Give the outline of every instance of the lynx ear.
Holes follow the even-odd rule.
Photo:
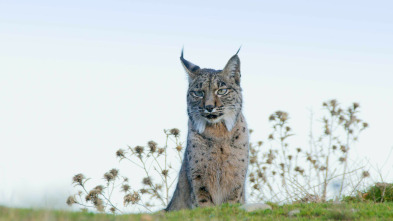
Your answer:
[[[182,64],[188,75],[190,80],[195,78],[196,77],[196,73],[195,72],[200,69],[200,67],[184,59],[183,54],[183,48],[182,50],[180,59]]]
[[[234,79],[236,84],[239,85],[240,85],[240,79],[241,75],[240,70],[240,60],[237,54],[237,52],[235,55],[231,57],[225,67],[222,72],[222,74],[229,78],[233,78]]]

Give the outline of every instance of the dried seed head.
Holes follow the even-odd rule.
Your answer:
[[[141,194],[149,193],[148,192],[148,190],[144,189],[140,189]]]
[[[77,202],[74,196],[70,196],[68,197],[66,202],[68,206],[72,206],[73,204]]]
[[[284,112],[283,111],[281,117],[280,115],[280,119],[283,123],[284,122],[288,119],[288,113]]]
[[[284,163],[281,163],[279,164],[282,169],[284,169],[284,165],[285,167]]]
[[[371,174],[367,171],[363,171],[362,173],[362,177],[365,178],[369,177],[370,175]]]
[[[125,156],[125,153],[123,149],[120,149],[116,151],[116,156],[122,158],[126,157]]]
[[[255,182],[255,178],[254,177],[250,177],[250,182],[253,183]]]
[[[334,144],[332,147],[333,150],[336,150],[337,148],[336,144],[335,146]]]
[[[299,154],[301,152],[301,148],[296,148],[296,150]]]
[[[143,177],[142,183],[145,185],[152,185],[152,182],[150,177],[145,177],[144,179]]]
[[[258,143],[258,146],[262,146],[263,142],[262,141],[258,141],[257,145]]]
[[[353,108],[356,109],[359,107],[359,103],[355,103],[357,102],[353,103]]]
[[[265,175],[261,172],[258,172],[258,176],[259,178],[263,178],[264,176]]]
[[[122,187],[122,191],[124,192],[128,192],[129,191],[131,187],[127,184],[123,184]]]
[[[95,187],[92,191],[94,191],[95,195],[96,193],[97,195],[102,193],[104,188],[102,185],[99,185]]]
[[[276,175],[276,171],[272,171],[272,174],[273,176]]]
[[[292,160],[293,156],[291,155],[289,155],[288,158],[290,160]]]
[[[346,160],[346,158],[344,157],[340,157],[339,160],[341,163],[345,162]]]
[[[339,118],[339,122],[340,124],[345,121],[345,117],[341,115]]]
[[[275,117],[273,113],[271,116],[270,114],[269,121],[274,121],[275,119]]]
[[[128,182],[129,179],[127,177],[123,177],[123,182]]]
[[[331,132],[328,126],[326,125],[324,133],[327,135],[330,135],[331,133]]]
[[[274,138],[273,134],[269,134],[268,139],[273,140]]]
[[[110,210],[111,213],[112,211],[113,215],[116,211],[117,210],[113,207],[111,207]]]
[[[109,173],[111,173],[113,175],[114,179],[117,178],[118,174],[118,172],[119,170],[114,168],[110,170]]]
[[[163,174],[165,178],[168,174],[168,170],[162,170],[162,176]]]
[[[180,130],[176,128],[174,128],[170,130],[170,134],[175,136],[175,137],[179,136],[180,132]]]
[[[136,146],[134,149],[137,154],[140,155],[143,153],[144,149],[142,146]]]
[[[181,145],[177,145],[179,146],[176,146],[176,150],[179,152],[181,152],[183,148]]]
[[[80,173],[80,174],[75,175],[73,178],[73,183],[75,183],[79,185],[83,185],[83,181],[85,180],[85,176],[84,175]]]
[[[93,203],[96,209],[100,212],[104,212],[105,206],[104,208],[103,201],[103,200],[97,197],[97,199],[96,197],[93,201]]]
[[[254,184],[253,187],[254,189],[259,190],[259,185],[258,184]]]
[[[139,200],[140,202],[140,194],[139,196],[138,192],[134,191],[132,194],[128,194],[124,196],[124,204],[125,206],[129,204],[129,203],[134,204],[138,202]]]
[[[368,123],[364,122],[363,124],[363,128],[367,128],[368,127]]]
[[[149,141],[148,143],[149,149],[150,147],[150,152],[153,153],[156,151],[157,147],[157,143],[153,141]]]
[[[158,152],[159,155],[165,152],[165,149],[164,148],[160,148],[159,147]]]
[[[340,149],[343,153],[347,152],[347,150],[345,146],[343,144],[342,146],[341,144]]]
[[[115,177],[113,176],[114,175],[109,172],[108,172],[104,174],[104,179],[108,182],[112,181],[112,179],[113,181]]]
[[[85,198],[86,202],[90,201],[91,199],[92,201],[92,196],[90,194],[90,193],[86,195]]]
[[[255,156],[251,156],[250,159],[250,164],[252,164],[256,163],[257,159],[257,157]]]
[[[332,107],[336,107],[337,103],[337,100],[333,99],[331,101],[330,99],[330,104]]]
[[[287,132],[288,132],[292,129],[288,126],[285,128]]]
[[[319,169],[322,171],[326,170],[326,167],[325,166],[321,166]]]

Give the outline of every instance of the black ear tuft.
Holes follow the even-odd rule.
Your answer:
[[[239,52],[242,46],[243,45],[241,45],[235,55],[238,55]]]
[[[196,73],[195,72],[200,69],[200,67],[186,60],[185,61],[183,54],[184,56],[184,47],[182,50],[180,59],[183,66],[191,79],[193,79],[196,75]]]

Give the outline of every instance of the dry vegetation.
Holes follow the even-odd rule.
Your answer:
[[[389,184],[383,183],[378,186],[371,186],[370,174],[364,161],[351,160],[350,155],[352,149],[359,136],[369,125],[358,117],[360,108],[358,103],[354,103],[344,110],[336,100],[331,100],[323,103],[324,116],[322,119],[321,134],[314,134],[313,128],[310,128],[309,144],[307,148],[292,146],[290,142],[291,137],[295,135],[290,126],[290,119],[288,113],[281,111],[277,111],[268,118],[272,126],[272,132],[268,136],[267,140],[250,143],[250,148],[248,184],[249,190],[248,201],[283,203],[308,202],[347,201],[362,201],[366,200],[381,201],[392,201],[389,194],[393,194],[393,190]],[[85,185],[89,180],[82,174],[78,174],[73,177],[73,182],[78,192],[67,199],[67,205],[77,205],[85,210],[93,209],[100,212],[123,213],[122,208],[130,207],[141,208],[148,211],[156,211],[163,208],[168,204],[176,182],[178,170],[182,159],[184,147],[179,140],[180,131],[177,129],[165,130],[166,141],[164,145],[160,147],[155,141],[149,141],[146,146],[138,146],[117,150],[116,155],[121,162],[129,162],[133,168],[141,170],[146,176],[140,178],[142,185],[139,189],[131,188],[127,177],[121,176],[118,169],[111,169],[103,175],[105,183],[88,190]],[[113,202],[112,196],[114,192],[122,193],[123,203]],[[385,185],[384,189],[380,189],[381,185]],[[120,209],[119,204],[124,204]]]

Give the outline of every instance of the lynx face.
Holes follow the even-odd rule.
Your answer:
[[[202,69],[183,58],[183,54],[182,52],[181,60],[184,67],[189,76],[189,87],[187,95],[188,114],[193,126],[193,129],[201,133],[203,133],[206,127],[212,125],[222,122],[224,123],[228,131],[231,131],[235,124],[242,107],[242,98],[240,84],[240,61],[237,54],[232,57],[224,68],[223,70]]]

